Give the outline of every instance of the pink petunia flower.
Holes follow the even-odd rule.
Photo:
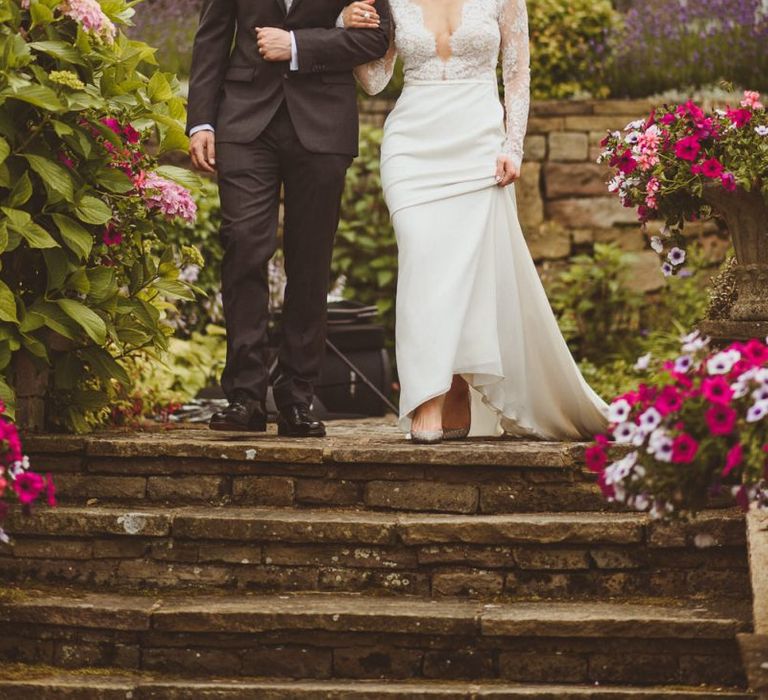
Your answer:
[[[728,406],[715,404],[708,409],[705,413],[705,419],[711,434],[719,436],[731,434],[736,424],[737,414],[736,410]]]
[[[735,176],[730,172],[726,172],[721,175],[721,181],[723,188],[727,191],[731,192],[736,191],[737,187]]]
[[[103,242],[108,246],[116,246],[121,244],[123,239],[123,235],[113,224],[108,224],[105,228],[102,237]]]
[[[690,463],[695,457],[698,450],[698,443],[690,434],[683,433],[674,439],[672,447],[672,462],[677,463]]]
[[[682,399],[678,391],[673,386],[666,386],[660,393],[656,400],[655,407],[663,417],[679,410],[682,406]]]
[[[19,500],[23,505],[27,505],[36,500],[45,486],[43,477],[33,472],[22,472],[12,482],[13,488]]]
[[[751,108],[755,110],[760,110],[764,109],[764,105],[760,101],[760,93],[755,91],[745,91],[741,102],[741,106],[747,108]]]
[[[726,456],[726,462],[722,472],[722,476],[726,477],[737,467],[742,463],[743,457],[743,448],[741,443],[737,443],[729,450]]]
[[[756,339],[751,339],[740,348],[743,357],[753,366],[760,367],[768,362],[768,346]]]
[[[733,397],[733,389],[723,375],[705,378],[702,383],[702,395],[711,403],[726,405],[730,402]]]
[[[729,109],[727,111],[727,116],[736,127],[742,128],[748,124],[752,118],[752,112],[748,109],[744,108],[738,109]]]
[[[675,153],[677,157],[691,162],[696,161],[701,150],[701,145],[699,141],[696,137],[691,136],[680,139],[675,146]]]
[[[587,467],[594,472],[599,472],[603,469],[607,462],[607,455],[606,453],[601,445],[594,445],[587,449],[585,453],[585,459]]]
[[[704,161],[701,165],[701,172],[705,177],[712,178],[720,178],[724,172],[724,168],[721,162],[715,158],[711,158]]]

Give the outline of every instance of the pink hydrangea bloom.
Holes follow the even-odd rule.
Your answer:
[[[145,201],[150,208],[159,210],[169,218],[179,217],[189,222],[194,222],[196,218],[197,208],[189,190],[178,184],[162,177],[152,172],[147,172],[141,189]]]
[[[116,33],[116,27],[103,11],[98,0],[64,0],[61,6],[62,13],[78,22],[85,31],[102,38],[110,42],[114,41]]]

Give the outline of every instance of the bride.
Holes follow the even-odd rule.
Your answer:
[[[355,68],[356,78],[370,95],[382,91],[392,77],[396,56],[402,59],[406,84],[386,122],[381,152],[381,177],[399,248],[399,272],[396,309],[396,348],[401,387],[400,424],[415,442],[430,443],[476,435],[507,434],[557,440],[586,438],[605,429],[604,402],[587,386],[561,334],[519,227],[513,183],[520,175],[529,104],[529,42],[526,0],[389,0],[395,28],[388,53],[380,60]],[[376,0],[365,0],[345,6],[338,24],[350,30],[377,26]],[[499,99],[496,72],[500,52],[506,112]]]

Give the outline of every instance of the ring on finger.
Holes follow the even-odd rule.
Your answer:
[[[371,13],[367,11],[363,13],[364,20],[365,19],[367,20],[371,18]]]

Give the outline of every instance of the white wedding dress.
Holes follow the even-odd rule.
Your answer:
[[[400,413],[402,429],[409,431],[411,413],[426,400],[448,392],[454,374],[461,374],[472,387],[472,435],[508,434],[556,440],[585,439],[605,429],[604,403],[584,381],[560,332],[519,225],[513,186],[501,189],[495,182],[496,158],[507,153],[519,168],[529,108],[529,59],[527,10],[522,0],[455,0],[454,29],[449,41],[437,40],[430,6],[425,0],[389,0],[395,27],[393,42],[384,59],[356,68],[356,77],[370,95],[381,91],[391,79],[397,54],[404,62],[405,88],[386,121],[381,154],[381,180],[399,246],[399,272],[396,308],[396,349],[401,388]],[[505,91],[506,125],[497,87],[496,71],[500,50]]]

